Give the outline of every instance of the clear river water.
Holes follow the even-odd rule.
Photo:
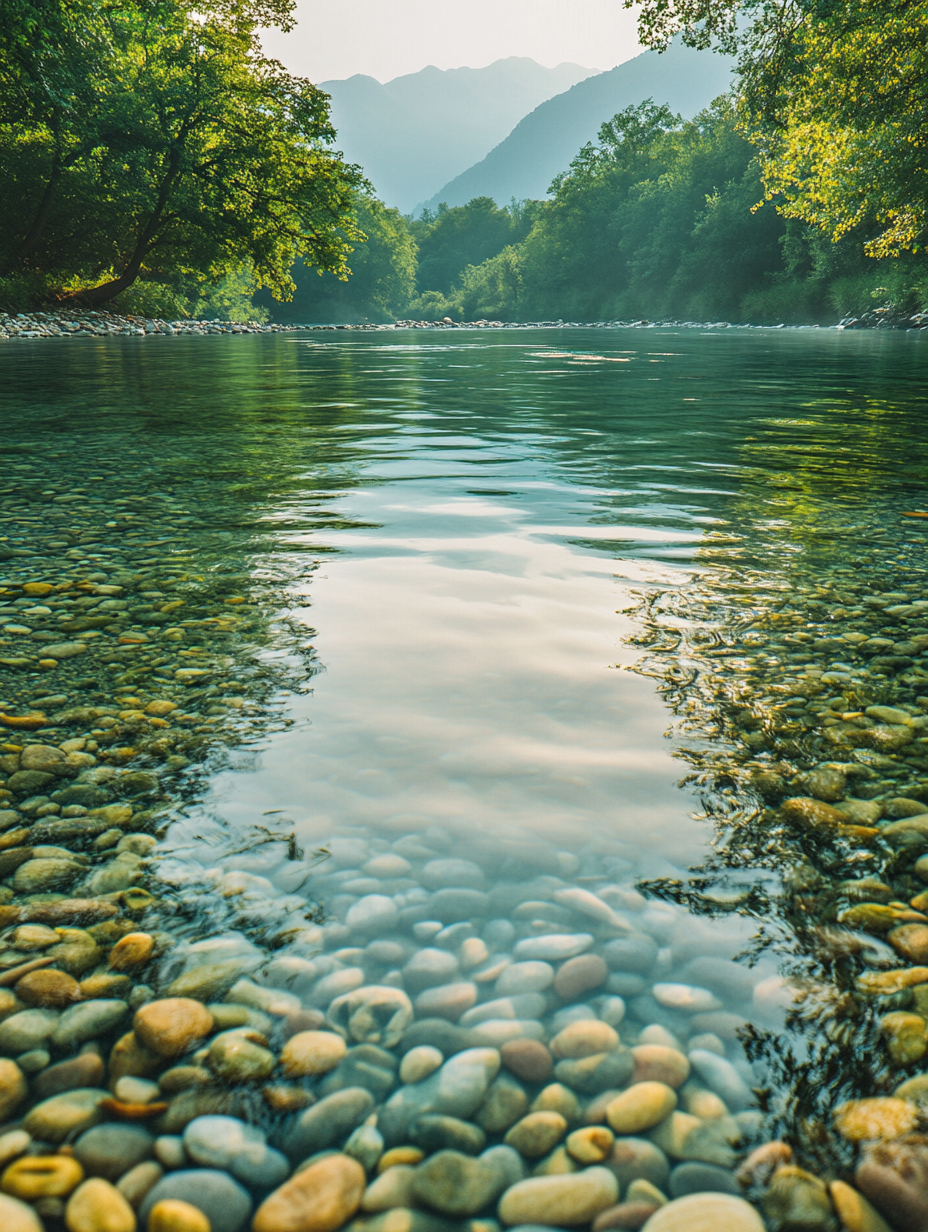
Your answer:
[[[688,1109],[710,1090],[740,1122],[689,1159],[732,1168],[739,1150],[787,1129],[813,1159],[848,1162],[850,1146],[819,1131],[841,1099],[891,1091],[923,1055],[848,1050],[847,1019],[879,1042],[886,1012],[919,1014],[908,986],[847,1007],[856,980],[894,965],[885,933],[847,910],[892,901],[902,923],[918,923],[919,843],[875,843],[879,827],[916,815],[928,796],[928,635],[927,520],[902,517],[926,507],[925,339],[907,334],[658,329],[414,332],[13,342],[0,354],[0,710],[14,718],[38,714],[27,738],[58,746],[72,736],[96,765],[66,783],[7,778],[5,828],[91,817],[128,801],[160,845],[123,886],[105,877],[73,894],[150,892],[168,943],[154,988],[208,967],[216,977],[203,999],[221,1002],[236,975],[256,1011],[330,1013],[356,1043],[374,1039],[334,1002],[371,988],[406,990],[416,1018],[484,1032],[485,1043],[551,1038],[572,1022],[596,1018],[634,1042],[686,1048],[695,1057]],[[3,902],[62,900],[63,885],[15,880],[3,881]],[[784,815],[782,799],[817,801],[836,816]],[[625,1082],[577,1079],[585,1100]],[[808,777],[824,765],[841,778],[829,788]],[[416,952],[450,960],[416,974]],[[4,755],[19,758],[24,739],[13,729]],[[150,727],[152,699],[175,707]]]

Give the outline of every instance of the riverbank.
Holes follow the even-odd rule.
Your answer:
[[[436,330],[463,329],[644,329],[665,328],[708,331],[732,329],[749,330],[791,329],[810,330],[825,328],[862,330],[867,329],[920,331],[928,328],[928,313],[909,317],[876,310],[863,318],[846,318],[834,327],[734,324],[727,322],[619,320],[585,322],[556,320],[521,322],[482,320],[468,322],[411,320],[399,320],[394,323],[360,324],[274,323],[185,320],[168,321],[104,312],[39,312],[13,315],[0,312],[0,340],[53,337],[170,336],[201,336],[287,333],[297,331],[329,332],[334,331],[365,332],[392,331],[397,329]]]

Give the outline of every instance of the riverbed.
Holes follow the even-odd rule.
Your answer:
[[[54,1230],[85,1176],[105,1178],[142,1223],[161,1198],[195,1203],[206,1168],[212,1228],[276,1227],[298,1199],[278,1196],[315,1168],[340,1196],[336,1226],[429,1232],[443,1221],[636,1228],[692,1196],[719,1203],[715,1226],[749,1230],[745,1198],[776,1228],[792,1202],[818,1211],[823,1232],[848,1219],[846,1188],[872,1139],[904,1145],[922,1117],[920,1074],[928,1033],[918,988],[928,981],[918,863],[928,832],[928,571],[925,512],[924,341],[917,336],[745,330],[543,330],[429,336],[409,332],[23,340],[3,355],[0,623],[4,852],[2,969],[52,960],[6,984],[0,1050],[20,1069],[2,1118],[19,1138],[9,1165],[73,1142],[82,1177],[52,1193],[13,1188]],[[136,1130],[138,1157],[120,1173],[105,1132],[113,1122]],[[185,1003],[177,1049],[156,1007]],[[879,1159],[875,1204],[899,1161]],[[813,1180],[788,1172],[791,1148]]]

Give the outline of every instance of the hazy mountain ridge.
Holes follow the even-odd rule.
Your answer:
[[[382,200],[407,212],[449,180],[457,176],[504,139],[522,117],[542,103],[597,71],[566,63],[548,69],[525,57],[508,57],[481,69],[440,70],[432,66],[383,84],[364,75],[318,83],[332,98],[332,118],[338,134],[336,144],[349,161],[361,164]]]
[[[515,126],[511,133],[483,159],[444,185],[435,195],[418,203],[435,210],[440,202],[459,206],[476,197],[489,195],[502,205],[512,200],[542,199],[555,176],[565,170],[583,145],[595,139],[602,123],[624,108],[650,97],[688,119],[729,88],[733,62],[725,57],[672,44],[666,53],[646,52],[609,71],[581,81],[560,94],[541,103]]]

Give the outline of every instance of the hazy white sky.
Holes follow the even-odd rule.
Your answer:
[[[293,71],[317,81],[344,78],[360,72],[385,81],[431,64],[440,68],[481,67],[507,55],[527,56],[548,67],[567,60],[591,68],[608,69],[638,53],[634,12],[622,8],[619,0],[458,0],[343,0],[298,0],[299,24],[293,33],[268,32],[264,47]]]

